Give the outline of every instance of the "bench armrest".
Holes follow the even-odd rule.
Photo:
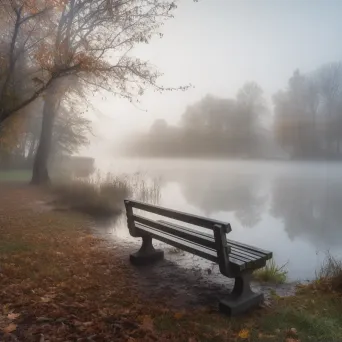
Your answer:
[[[214,225],[214,236],[217,254],[219,261],[219,266],[220,272],[224,275],[229,276],[231,273],[229,259],[230,248],[228,245],[226,237],[226,230],[224,226],[219,225],[215,224],[217,225]]]

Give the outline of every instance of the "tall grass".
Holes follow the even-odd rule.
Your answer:
[[[288,270],[287,272],[286,266],[287,264],[280,266],[277,265],[274,259],[272,259],[267,261],[266,266],[260,269],[253,272],[253,278],[258,281],[272,283],[281,284],[286,282],[287,278]]]
[[[339,260],[334,257],[328,252],[324,261],[320,269],[316,274],[316,280],[315,284],[322,288],[327,287],[330,289],[337,291],[342,291],[342,260]]]
[[[109,173],[104,175],[97,171],[94,175],[88,178],[77,178],[60,180],[53,185],[53,189],[57,196],[57,203],[67,206],[72,209],[84,212],[95,217],[108,217],[120,214],[123,208],[123,200],[128,197],[155,204],[159,203],[160,197],[160,188],[158,180],[149,180],[141,174],[137,173],[133,175],[123,175],[117,176]]]
[[[153,204],[157,204],[160,202],[161,196],[160,179],[150,179],[141,173],[134,173],[136,174],[130,175],[121,176],[121,179],[128,185],[130,192],[130,196],[134,199]]]

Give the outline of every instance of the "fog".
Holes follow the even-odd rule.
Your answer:
[[[106,92],[97,95],[91,101],[95,108],[95,135],[94,144],[84,153],[98,155],[103,151],[106,158],[108,150],[108,142],[112,142],[112,150],[116,149],[117,144],[128,132],[147,131],[155,119],[164,119],[171,125],[177,124],[188,106],[199,101],[208,94],[223,98],[234,98],[238,90],[245,82],[252,81],[257,82],[263,90],[265,99],[270,109],[270,114],[262,118],[267,126],[273,123],[273,110],[272,95],[282,89],[286,88],[288,80],[297,68],[302,73],[309,73],[327,63],[340,61],[342,49],[339,43],[339,33],[342,29],[338,14],[342,8],[341,1],[251,1],[203,0],[195,3],[191,0],[179,1],[174,20],[167,21],[162,29],[164,35],[162,39],[156,38],[149,44],[137,47],[134,51],[140,58],[149,60],[165,74],[158,82],[166,86],[179,86],[191,83],[194,87],[184,92],[168,92],[161,94],[149,90],[138,104],[133,105],[127,101],[118,99]]]
[[[51,183],[48,173],[65,160],[67,164],[74,155],[92,157],[77,159],[86,168],[81,177],[85,178],[97,168],[102,176],[108,172],[116,175],[142,173],[147,181],[159,180],[160,204],[192,213],[208,216],[232,223],[232,238],[273,251],[276,262],[289,262],[290,277],[294,279],[312,278],[317,264],[322,263],[323,257],[316,261],[315,255],[330,250],[335,254],[341,249],[342,165],[342,47],[340,41],[342,4],[341,0],[180,0],[172,18],[161,25],[160,34],[148,39],[165,13],[165,2],[155,1],[159,15],[148,21],[142,9],[149,11],[150,2],[138,2],[142,7],[137,12],[144,23],[135,22],[133,31],[126,28],[126,20],[132,20],[130,2],[108,2],[112,7],[108,16],[105,2],[84,2],[91,7],[76,6],[77,14],[69,7],[71,21],[67,25],[57,7],[53,16],[43,9],[40,14],[28,12],[29,20],[17,20],[22,26],[16,40],[12,36],[15,14],[7,20],[8,11],[15,11],[11,1],[1,3],[0,18],[4,31],[0,54],[4,73],[0,73],[0,167],[9,173],[23,168],[35,184]],[[93,38],[88,40],[88,32],[80,39],[78,29],[70,30],[72,26],[79,27],[80,22],[88,26]],[[98,21],[94,15],[88,23],[89,10],[98,16],[109,25],[97,32]],[[122,31],[128,43],[122,51],[115,32]],[[127,225],[110,228],[127,239]],[[159,79],[145,60],[162,73]],[[62,37],[67,32],[74,34],[73,41]],[[115,4],[123,10],[118,20]],[[10,46],[13,50],[12,60],[6,56]],[[63,86],[55,87],[62,77],[66,80]],[[42,39],[52,44],[38,45]],[[24,49],[27,43],[33,43],[30,49]],[[35,24],[25,27],[30,20]]]
[[[338,14],[342,9],[341,1],[253,1],[203,0],[196,3],[190,0],[180,2],[174,19],[165,24],[162,39],[155,39],[151,44],[137,48],[136,53],[159,67],[165,75],[159,81],[165,85],[176,86],[190,84],[194,86],[184,92],[178,91],[162,93],[147,92],[138,104],[132,104],[103,93],[93,100],[96,110],[93,142],[85,152],[96,157],[97,165],[103,170],[119,174],[141,172],[148,178],[160,181],[161,205],[230,222],[233,228],[231,238],[272,250],[278,264],[287,264],[290,279],[306,279],[314,277],[328,250],[335,256],[340,256],[341,238],[339,208],[342,204],[340,193],[341,181],[341,160],[342,116],[342,68],[341,64],[342,46],[338,43],[342,25]],[[113,235],[129,239],[125,223],[119,223],[113,228]],[[187,266],[187,257],[176,261]],[[240,161],[251,158],[255,161]],[[197,260],[204,268],[203,261]]]

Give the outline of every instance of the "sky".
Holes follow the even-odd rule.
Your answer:
[[[162,39],[156,38],[149,43],[135,49],[136,56],[149,61],[164,74],[159,81],[161,85],[177,87],[191,83],[194,87],[184,92],[172,92],[161,94],[151,91],[147,91],[138,106],[116,98],[109,94],[100,94],[91,100],[95,109],[94,132],[98,143],[111,141],[114,143],[133,131],[147,130],[155,119],[162,118],[175,125],[188,106],[209,94],[221,97],[234,97],[241,86],[248,81],[255,81],[263,88],[266,99],[271,103],[271,95],[286,87],[288,79],[297,67],[301,72],[309,72],[326,63],[342,60],[342,45],[341,41],[342,25],[341,15],[342,11],[342,0],[200,0],[196,2],[189,0],[179,0],[174,19],[167,22],[162,30],[164,35]]]

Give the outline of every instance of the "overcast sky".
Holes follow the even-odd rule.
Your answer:
[[[177,86],[192,83],[195,88],[184,92],[174,92],[161,95],[153,92],[146,93],[138,107],[109,95],[104,99],[97,97],[93,104],[102,115],[95,125],[95,133],[105,139],[115,140],[128,132],[135,130],[147,129],[156,118],[163,118],[173,124],[177,123],[187,106],[199,100],[208,93],[222,97],[233,97],[246,80],[259,82],[269,100],[273,93],[286,86],[288,78],[297,67],[303,72],[309,72],[322,64],[342,60],[342,42],[341,38],[342,28],[342,0],[200,0],[197,4],[190,0],[179,0],[178,8],[175,12],[175,18],[167,22],[163,29],[164,37],[154,39],[150,44],[139,47],[135,53],[140,58],[148,60],[159,68],[165,75],[159,80],[165,86]]]

